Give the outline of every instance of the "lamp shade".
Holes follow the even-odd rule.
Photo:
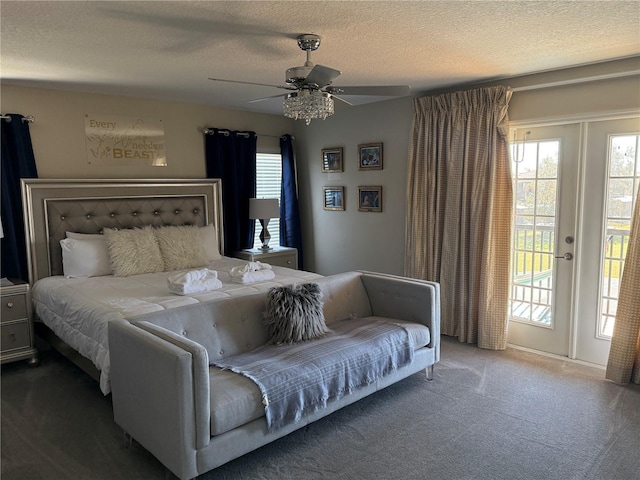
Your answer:
[[[250,219],[270,219],[279,217],[279,203],[277,198],[273,198],[261,199],[251,198],[249,205],[249,215]]]

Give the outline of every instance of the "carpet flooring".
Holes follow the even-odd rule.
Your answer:
[[[429,383],[422,372],[360,401],[267,446],[202,475],[199,480],[430,479],[568,479],[628,480],[640,478],[640,385],[620,386],[604,380],[604,371],[579,364],[512,349],[501,352],[485,351],[443,336],[441,362],[435,366],[435,380]],[[172,479],[176,478],[136,442],[127,450],[122,431],[113,423],[110,397],[103,397],[96,382],[53,350],[43,350],[39,368],[29,368],[24,361],[1,366],[1,480],[48,479]]]

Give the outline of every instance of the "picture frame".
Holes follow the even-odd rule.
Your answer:
[[[371,143],[358,145],[358,166],[359,170],[383,170],[383,145],[382,141],[377,143]]]
[[[324,210],[345,211],[345,186],[323,186],[323,206]]]
[[[322,173],[343,172],[343,147],[334,147],[332,148],[328,148],[322,149]]]
[[[358,186],[358,211],[367,212],[382,212],[382,186]]]

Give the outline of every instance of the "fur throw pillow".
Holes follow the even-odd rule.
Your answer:
[[[115,276],[124,277],[137,274],[161,272],[164,270],[164,264],[153,227],[148,227],[117,230],[104,228],[104,234],[110,258],[110,262]]]
[[[264,320],[273,344],[282,344],[299,342],[317,338],[329,332],[325,322],[320,286],[315,283],[305,283],[294,286],[285,286],[271,288],[268,293],[266,310],[264,314]]]
[[[165,271],[172,271],[200,267],[207,264],[207,259],[203,248],[199,231],[198,226],[166,226],[155,229],[155,234],[157,239],[164,263],[164,267]]]

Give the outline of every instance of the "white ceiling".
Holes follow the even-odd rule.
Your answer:
[[[321,48],[312,54],[312,62],[343,71],[333,83],[338,86],[411,84],[414,93],[450,86],[598,62],[640,54],[640,1],[366,1],[107,1],[0,1],[1,81],[8,83],[192,102],[260,112],[280,113],[281,98],[252,103],[248,100],[284,93],[276,88],[211,82],[210,77],[283,85],[285,69],[304,64],[305,53],[299,49],[294,37],[305,32],[322,36]]]

